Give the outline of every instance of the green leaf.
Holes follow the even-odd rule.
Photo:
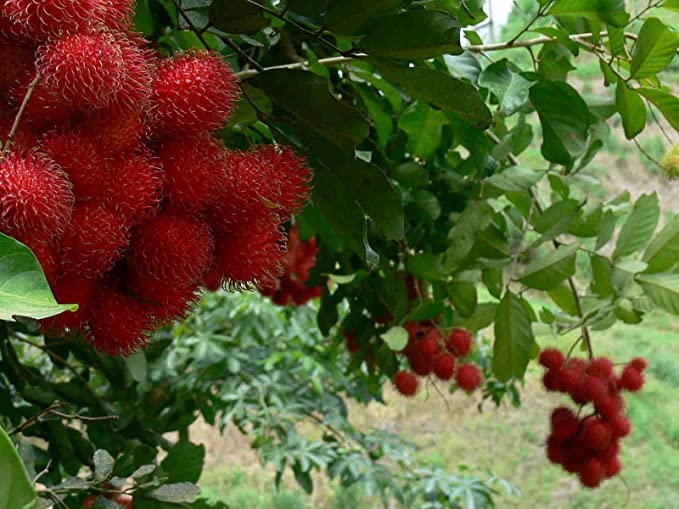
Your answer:
[[[135,381],[143,384],[147,379],[148,372],[147,368],[146,355],[142,350],[129,356],[124,359],[130,373]]]
[[[478,85],[487,88],[498,98],[500,106],[500,111],[507,116],[511,115],[517,111],[527,102],[529,95],[529,89],[534,83],[526,79],[518,73],[516,68],[506,59],[502,59],[487,66],[479,76]]]
[[[485,183],[504,191],[511,192],[524,192],[532,187],[536,184],[544,177],[544,173],[532,170],[527,168],[516,166],[512,166],[501,172],[493,175],[485,179]]]
[[[456,79],[443,72],[431,69],[418,67],[414,68],[395,66],[385,62],[370,60],[385,78],[402,85],[407,92],[414,97],[420,99],[440,108],[455,114],[473,126],[482,129],[489,127],[491,122],[491,113],[476,88],[467,82]]]
[[[629,88],[623,80],[619,79],[616,89],[616,107],[622,119],[625,135],[627,139],[632,139],[642,132],[646,124],[646,107],[644,101],[637,92]]]
[[[638,198],[630,215],[621,229],[613,255],[613,259],[618,259],[632,254],[644,247],[652,237],[659,220],[660,212],[659,202],[657,194],[654,193],[649,195],[643,195]]]
[[[264,17],[261,9],[245,0],[213,0],[210,12],[210,22],[214,27],[229,33],[238,34],[251,34],[256,33],[262,28],[269,25],[269,20]]]
[[[192,483],[188,482],[180,482],[182,483],[168,484],[160,487],[147,494],[146,496],[162,502],[171,502],[173,503],[186,502],[190,503],[195,501],[201,491],[199,487]]]
[[[453,54],[462,53],[460,24],[457,20],[445,12],[429,10],[411,10],[404,13],[386,17],[375,20],[364,39],[358,45],[358,49],[374,56],[406,60],[432,58],[446,53]]]
[[[312,129],[331,142],[346,147],[352,147],[367,137],[369,133],[369,126],[359,111],[350,106],[345,102],[340,102],[330,93],[328,80],[310,72],[289,70],[272,70],[257,75],[249,80],[254,86],[264,91],[273,101],[276,105],[294,116],[307,127]]]
[[[421,253],[413,256],[409,256],[406,261],[406,268],[407,272],[420,278],[432,281],[440,280],[442,276],[441,261],[440,256],[430,253]]]
[[[39,319],[50,317],[66,311],[77,311],[77,304],[60,304],[55,300],[38,260],[28,247],[12,238],[0,233],[0,320],[12,321],[18,316]]]
[[[610,241],[614,234],[617,222],[617,215],[611,210],[607,210],[603,215],[596,241],[595,248],[597,250],[601,249],[606,244]]]
[[[528,265],[521,280],[527,287],[543,290],[549,290],[557,286],[566,279],[574,275],[576,269],[575,264],[578,245],[574,244],[568,246],[564,246],[554,251],[543,257],[540,257]]]
[[[0,481],[0,509],[32,509],[37,506],[37,495],[29,478],[25,467],[20,458],[19,454],[4,429],[0,425]]]
[[[590,113],[587,105],[575,89],[566,83],[547,81],[540,81],[531,87],[529,96],[539,116],[543,131],[543,140],[541,151],[544,157],[549,161],[560,164],[570,165],[576,157],[583,154],[587,146]]]
[[[578,316],[578,309],[577,302],[569,285],[565,284],[562,284],[548,291],[549,296],[560,309],[572,316]]]
[[[433,319],[441,315],[446,306],[445,302],[440,300],[426,299],[415,307],[408,315],[406,322],[418,322]]]
[[[659,274],[637,275],[635,279],[641,286],[646,294],[654,304],[668,312],[675,315],[679,315],[679,274],[669,273],[657,273]]]
[[[648,18],[644,23],[639,33],[638,40],[635,45],[630,70],[632,79],[640,79],[654,76],[659,72],[665,69],[670,63],[674,57],[677,47],[679,47],[679,34],[671,31],[666,25],[656,18]]]
[[[406,162],[393,168],[393,177],[400,183],[410,188],[426,187],[429,183],[429,174],[426,168],[419,164],[414,162]]]
[[[647,272],[660,272],[668,270],[679,263],[679,216],[675,216],[671,221],[667,223],[660,233],[654,238],[644,253],[643,259],[648,265]]]
[[[529,313],[521,298],[508,290],[496,310],[494,331],[495,337],[493,356],[493,372],[501,382],[505,382],[512,378],[522,378],[527,367],[535,342]]]
[[[114,463],[114,459],[107,451],[100,449],[95,452],[93,459],[95,477],[99,482],[109,478],[113,472]]]
[[[535,219],[533,225],[536,231],[542,234],[542,241],[555,238],[566,231],[571,223],[576,219],[578,211],[580,207],[580,203],[575,200],[563,200],[553,204]]]
[[[640,88],[636,90],[657,107],[670,124],[675,130],[679,131],[679,98],[671,93],[655,89],[645,88]]]
[[[408,342],[408,333],[406,329],[400,326],[396,326],[391,328],[383,334],[382,333],[381,339],[388,345],[391,350],[396,351],[400,351],[404,349]]]
[[[629,14],[625,12],[625,4],[624,0],[558,0],[549,11],[549,14],[565,17],[583,17],[589,20],[603,22],[618,27],[625,27],[629,18]]]
[[[424,159],[429,159],[434,155],[441,145],[441,128],[448,123],[446,117],[442,112],[432,109],[424,103],[418,102],[410,106],[399,118],[398,125],[408,136],[407,148],[409,152]]]
[[[353,35],[366,33],[367,28],[373,23],[375,18],[382,17],[396,12],[405,5],[405,0],[334,0],[329,6],[325,15],[325,23],[328,28],[336,33]]]
[[[612,283],[613,273],[613,267],[608,259],[602,256],[591,256],[591,263],[593,280],[591,286],[592,290],[602,298],[606,298],[615,293],[615,288]]]
[[[465,328],[473,333],[477,332],[493,324],[496,314],[497,304],[488,302],[477,304],[475,313],[470,318],[465,318],[458,314],[455,314],[453,320],[453,326]]]
[[[185,440],[181,440],[174,445],[168,452],[167,457],[162,461],[161,466],[165,472],[169,475],[169,481],[173,483],[184,482],[197,483],[202,472],[205,456],[205,445],[197,445]]]
[[[470,318],[475,313],[478,301],[476,287],[474,283],[466,281],[454,281],[448,285],[448,294],[457,312],[464,318]]]

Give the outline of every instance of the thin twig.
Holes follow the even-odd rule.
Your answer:
[[[472,20],[476,19],[476,18],[470,9],[467,5],[465,0],[460,0],[461,6],[465,12]]]
[[[29,102],[41,78],[40,73],[36,73],[34,78],[28,86],[26,93],[15,118],[14,122],[3,147],[4,152],[8,152],[12,142],[18,130],[19,126]]]
[[[546,11],[547,7],[552,3],[548,2],[545,6],[539,7],[537,12],[535,15],[524,28],[507,42],[510,47],[515,45],[518,39],[524,34],[529,31],[532,26],[539,18],[543,16]]]
[[[52,412],[56,409],[67,405],[63,402],[58,401],[53,403],[48,407],[42,410],[29,418],[21,424],[8,432],[8,435],[12,436],[13,435],[19,433],[38,422],[42,416]]]
[[[632,141],[634,142],[640,152],[648,159],[655,164],[660,168],[662,168],[662,164],[647,152],[641,145],[637,140],[635,137]]]

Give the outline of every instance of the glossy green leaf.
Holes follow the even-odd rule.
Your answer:
[[[583,17],[593,21],[604,22],[613,26],[622,27],[626,24],[629,18],[629,14],[625,12],[625,4],[624,0],[558,0],[548,12],[556,16],[571,17]]]
[[[575,244],[561,247],[545,256],[541,256],[529,264],[526,268],[521,280],[526,286],[546,291],[556,287],[569,277],[573,276],[575,272],[575,262],[578,245]]]
[[[185,440],[177,442],[169,451],[167,455],[161,464],[162,469],[169,475],[169,482],[175,483],[182,482],[186,482],[197,483],[202,473],[206,450],[204,445],[197,445]]]
[[[643,195],[636,201],[633,209],[622,228],[619,235],[613,257],[615,259],[631,255],[643,248],[649,242],[655,231],[660,215],[660,208],[657,193],[647,195]]]
[[[600,249],[612,239],[617,223],[617,216],[612,210],[608,210],[604,212],[597,236],[595,247],[596,251]]]
[[[623,80],[619,80],[616,89],[616,107],[622,119],[624,132],[627,139],[632,139],[642,132],[646,124],[646,107],[644,102],[640,95],[635,91],[629,88]]]
[[[675,315],[679,315],[679,274],[671,273],[660,273],[656,274],[647,274],[637,275],[635,279],[641,286],[646,294],[654,304],[668,312]]]
[[[520,379],[524,376],[535,342],[529,313],[521,298],[508,290],[496,310],[494,331],[495,339],[493,350],[493,372],[499,380],[504,382],[514,378]]]
[[[507,59],[502,59],[487,66],[480,75],[478,82],[479,86],[487,88],[497,97],[500,104],[500,111],[505,115],[509,116],[516,112],[527,102],[529,95],[529,90],[533,82],[526,79],[518,73],[518,69],[513,66]]]
[[[210,12],[210,21],[213,26],[228,33],[239,34],[252,34],[257,32],[264,27],[269,25],[269,20],[265,18],[261,9],[245,0],[213,0]]]
[[[566,83],[549,81],[541,81],[532,86],[529,94],[531,101],[538,113],[543,131],[543,140],[541,151],[544,157],[551,162],[567,165],[571,164],[575,158],[583,154],[587,146],[589,130],[589,108],[577,91]]]
[[[651,77],[663,70],[668,66],[674,57],[679,46],[679,34],[670,30],[663,22],[656,18],[647,18],[642,26],[633,52],[630,72],[632,78],[639,79]]]
[[[443,72],[431,69],[418,67],[417,68],[401,67],[379,61],[371,61],[384,77],[402,86],[412,96],[455,114],[473,126],[482,129],[488,128],[491,121],[491,113],[476,88],[467,82],[456,79]]]
[[[9,437],[0,425],[0,509],[35,509],[38,505],[36,493],[26,471],[26,469],[18,453]]]
[[[643,256],[643,261],[648,263],[648,267],[647,272],[662,272],[670,269],[679,263],[679,216],[675,216],[650,243]]]
[[[417,322],[434,319],[441,315],[441,313],[445,310],[446,304],[443,300],[425,299],[412,310],[408,315],[406,322]]]
[[[462,317],[469,318],[475,313],[478,299],[477,295],[476,286],[474,283],[465,281],[454,281],[448,285],[448,294],[456,310]]]
[[[375,20],[364,39],[359,43],[358,48],[372,56],[408,60],[435,57],[446,53],[453,54],[458,54],[462,52],[460,40],[460,25],[457,20],[445,12],[429,10],[411,10],[404,13],[386,17]]]
[[[679,97],[678,97],[670,92],[648,88],[641,88],[636,90],[649,100],[653,105],[657,107],[670,124],[675,130],[679,131]]]
[[[580,203],[575,200],[563,200],[553,204],[548,208],[538,215],[533,223],[535,230],[543,235],[541,241],[550,240],[567,231],[571,223],[576,219],[578,210],[580,209]]]
[[[578,316],[578,306],[574,296],[572,290],[568,284],[564,283],[548,291],[549,296],[560,309],[572,316]]]
[[[360,34],[364,34],[375,19],[381,17],[395,13],[407,3],[403,0],[334,0],[329,5],[325,15],[325,24],[332,31],[341,34],[348,34],[353,35]]]
[[[490,185],[504,191],[513,192],[525,192],[539,182],[543,178],[545,173],[518,166],[512,166],[503,171],[485,179],[486,184]]]
[[[441,128],[448,123],[446,117],[442,112],[433,109],[424,103],[417,102],[407,109],[399,118],[398,125],[408,136],[407,148],[409,152],[425,159],[432,157],[439,148],[441,143]]]
[[[14,317],[18,316],[39,319],[50,317],[66,311],[76,311],[79,307],[75,304],[59,304],[55,299],[40,265],[34,254],[24,245],[12,238],[0,233],[0,320],[14,321]]]
[[[592,278],[592,282],[591,286],[592,290],[602,298],[606,298],[615,293],[615,288],[612,283],[613,275],[613,267],[608,259],[602,256],[591,256]]]

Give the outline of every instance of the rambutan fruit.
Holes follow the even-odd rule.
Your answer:
[[[193,51],[178,54],[161,62],[152,84],[152,103],[151,114],[158,127],[169,132],[182,133],[210,132],[222,127],[233,111],[238,94],[238,86],[237,79],[229,66],[219,54],[208,51]]]
[[[548,369],[544,374],[542,379],[544,387],[548,391],[554,392],[561,390],[562,383],[561,380],[561,369]]]
[[[260,163],[269,169],[269,178],[276,182],[276,196],[265,196],[269,200],[277,205],[283,221],[288,220],[291,215],[301,211],[309,198],[311,171],[305,159],[297,154],[290,148],[282,145],[264,145],[256,151]]]
[[[293,301],[293,293],[289,291],[279,290],[272,295],[272,302],[277,305],[283,307],[290,305]]]
[[[0,36],[0,96],[7,94],[12,88],[17,80],[23,75],[32,71],[34,62],[34,49],[29,46],[20,45],[13,42]]]
[[[158,279],[146,273],[133,273],[128,275],[126,284],[131,293],[145,303],[148,312],[153,316],[155,325],[166,325],[180,319],[185,318],[199,299],[199,283],[178,284],[168,283],[162,279]]]
[[[579,477],[581,482],[585,487],[592,488],[597,488],[606,476],[606,468],[603,462],[596,458],[591,458],[582,465]]]
[[[600,415],[606,419],[610,420],[619,414],[624,410],[624,404],[622,398],[615,396],[610,396],[602,400],[595,402],[595,409]]]
[[[632,366],[629,365],[624,368],[620,381],[620,385],[622,389],[632,392],[636,392],[641,389],[644,383],[644,378],[643,374]]]
[[[260,217],[255,221],[245,221],[229,225],[217,234],[215,248],[215,262],[228,287],[235,289],[242,289],[269,285],[283,272],[284,254],[284,236],[281,231],[278,218],[272,214]]]
[[[38,260],[45,275],[48,282],[52,285],[61,275],[61,268],[56,247],[53,244],[42,243],[28,246],[32,251]]]
[[[123,60],[121,47],[109,32],[96,32],[94,33],[75,33],[50,42],[37,50],[36,70],[43,76],[46,87],[58,95],[67,103],[82,111],[95,110],[106,106],[121,88],[126,75],[125,64]]]
[[[551,413],[551,422],[552,436],[559,440],[565,440],[574,436],[579,431],[579,421],[575,413],[570,409],[566,407],[558,407]]]
[[[592,417],[593,418],[586,419],[583,423],[581,434],[582,443],[591,450],[600,451],[604,450],[611,444],[612,435],[610,427],[604,422],[596,418]]]
[[[121,259],[129,243],[129,233],[126,227],[124,218],[119,214],[109,209],[99,202],[80,202],[75,207],[70,223],[67,227],[61,241],[60,250],[62,257],[64,269],[67,273],[89,278],[97,278],[112,269],[116,261]]]
[[[565,361],[565,357],[561,351],[556,349],[550,348],[542,350],[539,356],[539,360],[540,364],[548,369],[558,369],[562,366]]]
[[[599,357],[592,360],[587,368],[587,373],[602,380],[608,380],[613,373],[614,364],[611,360],[605,357]]]
[[[71,217],[74,204],[74,198],[70,184],[66,176],[55,164],[39,154],[21,155],[11,153],[0,160],[0,229],[5,233],[31,246],[42,243],[48,243],[61,236]]]
[[[581,386],[581,382],[583,377],[581,372],[571,367],[563,367],[559,371],[560,375],[559,380],[559,390],[569,394],[575,398]],[[568,364],[563,365],[567,366]]]
[[[224,147],[214,138],[210,134],[204,133],[197,135],[168,140],[162,143],[157,153],[165,172],[167,178],[165,190],[171,208],[191,212],[199,212],[204,210],[219,198],[221,190],[225,187],[226,171],[226,153]]]
[[[45,131],[55,126],[68,125],[74,118],[74,113],[70,105],[66,104],[59,95],[47,87],[44,81],[38,81],[26,106],[22,120],[22,124],[27,124],[35,129]],[[32,83],[36,78],[35,73],[26,73],[19,78],[10,92],[10,102],[18,108],[24,100]]]
[[[115,30],[123,31],[132,27],[136,0],[103,0],[105,11],[103,22],[106,27]]]
[[[433,372],[438,378],[445,381],[450,379],[454,376],[456,358],[452,354],[444,352],[440,352],[434,357],[433,366]]]
[[[78,304],[79,308],[76,312],[67,311],[57,316],[45,319],[41,321],[42,330],[46,332],[61,334],[66,329],[73,331],[81,331],[90,317],[91,307],[95,292],[100,282],[96,279],[84,278],[76,275],[74,276],[67,276],[57,279],[51,286],[55,297],[58,302],[62,304]]]
[[[126,225],[130,227],[152,219],[158,212],[163,196],[164,175],[159,165],[159,161],[155,159],[149,151],[142,151],[139,153],[122,155],[110,161],[110,183],[106,197],[106,201],[109,207],[121,214],[126,219]]]
[[[620,460],[617,456],[612,456],[614,457],[609,458],[604,462],[606,471],[606,477],[609,478],[613,477],[619,474],[622,469],[622,464]]]
[[[109,192],[111,184],[107,163],[104,156],[89,139],[77,132],[57,130],[45,135],[40,146],[40,151],[46,155],[64,171],[73,185],[74,196],[79,200],[84,200],[104,197]]]
[[[553,436],[549,436],[547,440],[546,448],[547,456],[550,462],[561,465],[566,461],[566,453],[564,449],[564,445],[562,441]]]
[[[632,367],[641,373],[647,368],[648,364],[647,360],[643,358],[639,357],[632,359],[632,361],[628,364]]]
[[[632,430],[632,426],[631,423],[627,417],[619,414],[615,416],[609,420],[609,424],[613,437],[617,438],[621,438],[629,435]]]
[[[104,19],[105,11],[103,0],[5,0],[2,12],[18,26],[23,33],[37,41],[41,41],[51,37],[85,31],[89,27],[96,25]]]
[[[424,357],[432,359],[440,352],[440,348],[436,337],[432,337],[428,335],[416,343],[415,347],[418,353]]]
[[[582,379],[581,385],[579,392],[583,399],[589,402],[594,402],[603,401],[608,398],[609,393],[607,385],[601,379],[591,375],[585,375]]]
[[[343,332],[343,336],[345,340],[345,344],[348,351],[353,354],[357,352],[360,348],[360,344],[357,339],[357,332],[345,329]]]
[[[123,68],[120,86],[112,100],[113,107],[126,111],[147,111],[150,107],[153,79],[151,74],[155,69],[155,61],[150,51],[143,47],[141,41],[137,41],[133,35],[125,36],[119,34],[115,41],[120,51],[120,56]]]
[[[394,378],[394,382],[395,386],[399,393],[405,396],[412,396],[416,394],[418,387],[418,381],[415,375],[409,372],[400,371],[396,374]]]
[[[137,228],[132,240],[128,262],[131,268],[139,274],[148,274],[169,284],[187,285],[200,281],[203,273],[210,264],[213,247],[213,239],[209,226],[202,221],[188,217],[163,213]]]
[[[473,391],[481,385],[483,381],[483,375],[477,366],[473,364],[463,364],[458,369],[455,378],[459,387],[469,392]]]
[[[459,357],[465,357],[470,353],[472,346],[473,340],[470,332],[464,329],[456,328],[451,333],[446,342],[446,347],[450,352]]]
[[[101,150],[109,154],[118,154],[135,149],[142,141],[146,133],[146,127],[142,117],[143,112],[136,110],[130,110],[112,105],[89,114],[82,122],[80,126],[81,131],[85,133],[93,139]]]
[[[152,326],[152,317],[145,305],[112,285],[102,287],[96,292],[92,307],[91,318],[89,323],[91,332],[88,338],[92,343],[96,350],[113,356],[122,355],[131,355],[137,348],[147,346],[149,337],[148,332]]]
[[[620,451],[620,445],[618,440],[613,440],[609,443],[608,447],[598,452],[597,454],[599,458],[605,461],[618,455]]]
[[[588,362],[581,358],[571,358],[566,360],[563,367],[568,369],[572,369],[578,373],[583,374],[586,372],[588,366]]]

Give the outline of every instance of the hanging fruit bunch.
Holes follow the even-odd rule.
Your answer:
[[[300,239],[297,227],[293,226],[290,230],[288,237],[288,250],[285,257],[283,274],[269,285],[260,287],[259,290],[261,294],[270,297],[273,302],[280,306],[286,306],[293,303],[299,307],[312,299],[320,297],[321,287],[311,287],[306,285],[311,269],[315,266],[318,249],[315,237],[306,242]]]
[[[79,310],[42,321],[43,330],[51,335],[82,334],[101,352],[124,355],[146,345],[151,330],[185,315],[198,298],[201,286],[240,289],[269,286],[276,280],[286,262],[286,242],[283,226],[308,200],[310,171],[304,160],[284,146],[260,146],[247,151],[228,151],[212,133],[223,126],[233,111],[239,92],[238,79],[218,53],[194,50],[162,58],[132,28],[133,0],[4,0],[0,2],[0,139],[4,144],[0,158],[0,231],[26,244],[37,256],[60,303],[78,303]]]

